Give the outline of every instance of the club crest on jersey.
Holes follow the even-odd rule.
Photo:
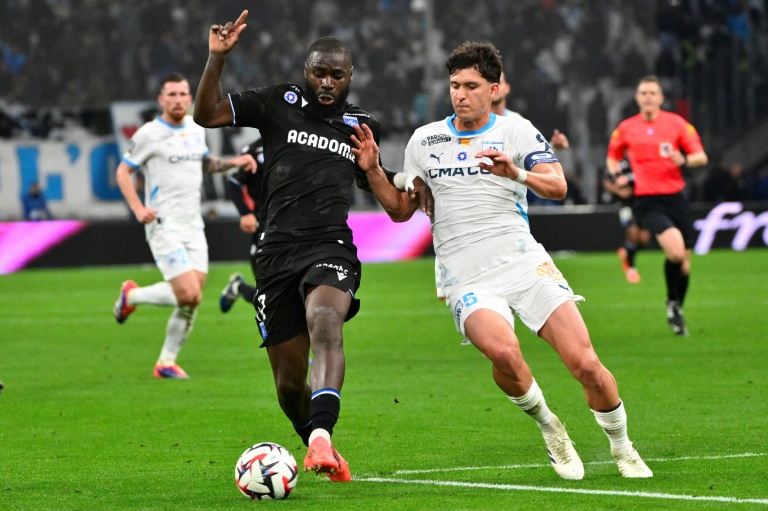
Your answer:
[[[356,117],[347,115],[343,115],[343,120],[345,124],[351,127],[354,127],[355,125],[359,125],[358,119]]]
[[[284,100],[290,104],[295,104],[298,99],[298,95],[294,92],[292,91],[288,91],[284,93]]]
[[[456,159],[460,162],[463,162],[467,160],[468,157],[466,152],[464,151],[457,153]]]
[[[482,150],[491,149],[498,150],[496,151],[503,152],[503,148],[504,146],[503,142],[497,141],[499,142],[491,141],[482,141]]]

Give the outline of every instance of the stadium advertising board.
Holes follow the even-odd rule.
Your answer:
[[[22,218],[22,197],[32,182],[40,183],[55,218],[86,221],[91,225],[81,225],[69,234],[77,233],[78,246],[93,244],[104,246],[96,239],[106,233],[99,225],[108,222],[124,233],[135,230],[142,247],[143,228],[132,220],[115,181],[115,171],[120,158],[118,147],[113,138],[90,138],[68,142],[36,141],[0,142],[0,221],[16,221]],[[613,251],[623,237],[613,206],[600,206],[577,210],[549,206],[545,215],[531,209],[531,225],[534,235],[549,251]],[[697,234],[695,252],[704,255],[712,248],[730,247],[735,250],[768,246],[768,203],[751,203],[730,202],[714,205],[692,204]],[[349,217],[363,259],[370,261],[405,259],[430,250],[429,220],[425,217],[405,224],[393,224],[384,213],[354,213]],[[67,257],[64,253],[73,248],[66,239],[55,234],[55,243],[34,244],[33,256],[23,258],[32,265],[52,266],[74,264],[118,264],[105,253],[103,260],[83,261],[81,257]],[[220,232],[226,232],[228,236],[238,236],[237,221],[232,218],[212,223],[207,230],[208,237],[215,237]],[[0,234],[0,252],[13,249],[14,257],[18,256],[18,237],[4,237]],[[206,203],[216,205],[219,218],[228,216],[226,207],[235,210],[228,201],[219,200]],[[28,237],[54,236],[55,228],[35,230],[36,235],[27,227]],[[146,254],[137,251],[135,258],[123,259],[120,264],[145,262]],[[10,225],[0,223],[0,232],[16,232]],[[52,253],[39,253],[41,246]],[[211,253],[211,260],[218,260],[215,251]]]

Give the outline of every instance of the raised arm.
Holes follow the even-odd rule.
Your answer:
[[[245,20],[249,12],[245,9],[234,23],[228,22],[224,25],[212,25],[209,32],[209,56],[198,86],[193,116],[196,123],[204,127],[211,128],[232,125],[233,119],[229,98],[222,96],[220,80],[227,53],[237,44],[240,35],[246,27]]]

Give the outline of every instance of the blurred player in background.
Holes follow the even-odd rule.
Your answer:
[[[531,235],[528,223],[526,193],[529,188],[541,197],[562,198],[566,193],[566,183],[561,166],[542,135],[524,118],[495,116],[490,110],[492,100],[498,91],[502,59],[493,45],[467,42],[454,49],[446,63],[450,76],[449,88],[455,115],[417,129],[406,147],[404,171],[394,178],[395,187],[408,190],[413,183],[420,199],[393,188],[378,163],[378,148],[367,127],[356,127],[355,154],[379,202],[395,221],[406,221],[420,205],[431,216],[435,250],[440,260],[447,299],[459,331],[491,361],[494,381],[513,403],[535,420],[544,438],[552,466],[563,479],[583,479],[584,467],[562,423],[549,409],[542,392],[523,357],[514,328],[514,311],[526,326],[549,343],[581,386],[595,419],[609,438],[612,455],[623,477],[644,478],[653,476],[627,437],[627,416],[614,378],[599,360],[575,302],[584,300],[574,293],[543,247]]]
[[[254,278],[257,279],[256,268],[256,255],[258,240],[258,229],[261,216],[259,212],[258,204],[261,200],[263,172],[258,171],[264,164],[264,144],[260,138],[243,148],[242,154],[249,154],[257,161],[257,172],[253,173],[241,169],[227,177],[226,185],[227,193],[240,214],[240,229],[244,232],[252,235],[252,242],[250,248],[250,262]],[[235,272],[230,276],[228,281],[221,293],[219,303],[221,311],[225,313],[229,311],[239,296],[253,305],[256,294],[256,287],[246,283],[245,278],[240,272]]]
[[[619,208],[618,214],[620,223],[624,231],[625,238],[623,246],[617,250],[617,254],[622,264],[622,269],[628,282],[633,283],[639,283],[641,279],[635,263],[637,252],[648,244],[650,233],[639,225],[633,210],[634,186],[634,177],[627,161],[623,159],[620,163],[621,171],[618,175],[609,174],[603,181],[603,188],[612,195]],[[615,179],[621,175],[627,178],[621,180],[622,185],[617,184]]]
[[[379,123],[373,116],[346,101],[353,74],[351,48],[346,42],[330,36],[316,40],[308,49],[304,68],[305,86],[285,83],[223,96],[219,82],[227,54],[237,43],[248,14],[245,10],[234,24],[212,25],[209,35],[209,57],[201,79],[195,109],[195,119],[205,127],[244,126],[258,128],[264,142],[263,189],[259,206],[262,215],[256,256],[257,290],[257,324],[272,367],[279,404],[308,448],[303,468],[328,475],[331,481],[343,482],[351,480],[350,468],[330,440],[340,412],[340,395],[346,367],[343,346],[342,324],[356,315],[360,306],[355,294],[360,284],[361,266],[347,221],[353,182],[367,189],[366,175],[357,165],[350,148],[354,125],[366,124],[378,141]],[[309,373],[309,350],[315,355]]]
[[[520,114],[506,108],[506,98],[511,91],[511,87],[505,76],[505,73],[502,71],[499,83],[499,91],[492,101],[491,112],[497,115],[511,117],[523,118]],[[555,150],[560,150],[569,148],[569,141],[566,135],[555,129],[549,143]]]
[[[187,113],[192,101],[189,83],[184,76],[174,73],[162,79],[158,102],[162,108],[162,114],[154,120],[143,125],[133,136],[117,170],[117,184],[137,220],[145,225],[146,238],[164,281],[140,288],[132,279],[123,282],[113,311],[118,323],[123,324],[139,304],[147,304],[174,307],[167,324],[165,340],[153,374],[159,378],[188,378],[187,373],[175,363],[179,353],[193,327],[208,269],[208,249],[201,212],[201,196],[202,172],[216,172],[238,167],[254,172],[256,161],[248,154],[226,160],[208,155],[204,129],[196,124]],[[145,176],[145,203],[140,199],[132,180],[132,174],[140,168]]]
[[[667,291],[667,322],[676,335],[689,335],[682,309],[689,283],[690,265],[690,255],[694,240],[693,224],[688,203],[683,191],[685,184],[682,173],[682,167],[702,167],[709,162],[696,129],[681,116],[661,109],[664,99],[662,89],[657,77],[650,75],[639,80],[635,96],[640,113],[621,122],[611,136],[605,165],[612,176],[621,173],[620,160],[627,156],[634,175],[635,212],[641,224],[653,234],[666,256],[664,269]],[[626,185],[626,177],[618,176],[615,183],[620,186]]]

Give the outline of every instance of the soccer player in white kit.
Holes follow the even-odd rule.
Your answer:
[[[511,87],[505,76],[503,70],[500,75],[498,92],[493,98],[490,109],[493,114],[514,119],[518,121],[523,121],[524,119],[520,114],[506,108],[506,97],[511,91]],[[565,134],[555,129],[549,142],[550,145],[553,149],[560,150],[566,149],[570,147],[568,138]],[[445,299],[445,295],[441,265],[438,258],[436,256],[435,263],[436,294],[438,299]]]
[[[162,80],[158,100],[163,114],[136,130],[117,170],[117,183],[126,201],[139,222],[145,224],[146,239],[165,281],[141,288],[132,280],[123,281],[114,309],[115,320],[122,325],[139,303],[175,307],[167,324],[165,341],[154,369],[154,376],[160,378],[188,378],[187,373],[176,364],[177,355],[192,329],[208,271],[208,249],[201,212],[202,171],[216,172],[238,167],[255,172],[257,162],[248,154],[229,159],[216,158],[208,155],[204,129],[195,123],[187,112],[193,100],[186,77],[174,72]],[[145,177],[145,201],[140,200],[130,174],[141,169]]]
[[[404,170],[390,182],[379,165],[378,148],[365,127],[356,128],[354,153],[380,203],[394,221],[406,221],[419,206],[431,216],[435,250],[440,262],[447,302],[453,313],[457,329],[492,362],[493,379],[510,400],[535,420],[544,438],[552,466],[563,479],[583,479],[584,467],[561,421],[549,409],[542,392],[523,357],[515,330],[513,313],[536,334],[548,342],[583,387],[587,403],[610,441],[611,452],[623,477],[646,478],[653,475],[627,437],[627,417],[613,376],[600,362],[592,346],[587,329],[575,303],[580,301],[543,247],[530,234],[527,212],[526,187],[541,197],[559,199],[566,195],[566,184],[561,167],[544,137],[524,118],[497,116],[491,112],[491,103],[498,90],[502,59],[493,45],[467,42],[454,49],[446,63],[450,76],[450,93],[456,115],[417,129],[406,148]],[[397,189],[413,190],[409,195]]]

